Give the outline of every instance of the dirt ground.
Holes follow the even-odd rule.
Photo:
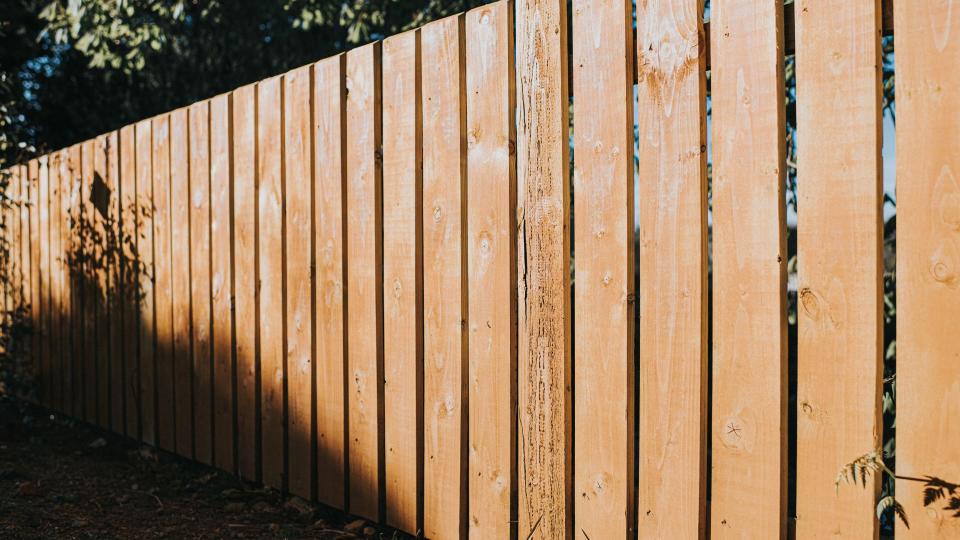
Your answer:
[[[334,510],[255,486],[218,471],[136,443],[22,403],[0,397],[0,539],[57,539],[250,538],[391,539],[408,537]]]

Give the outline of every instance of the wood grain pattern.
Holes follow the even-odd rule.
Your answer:
[[[257,228],[256,167],[256,90],[253,84],[236,89],[231,95],[233,192],[232,197],[234,217],[233,240],[234,245],[233,280],[235,318],[237,391],[237,468],[240,478],[259,480],[259,363],[257,351],[258,328],[257,321]]]
[[[311,122],[311,66],[304,66],[283,75],[283,161],[285,193],[285,262],[286,295],[285,306],[287,382],[287,421],[289,488],[292,493],[309,498],[312,494],[314,464],[313,443],[314,432],[313,405],[314,372],[313,353],[313,269],[314,264],[312,218],[313,192]]]
[[[382,175],[380,154],[382,141],[381,120],[381,43],[373,43],[347,52],[346,68],[346,152],[347,272],[347,296],[349,300],[347,331],[348,355],[349,499],[349,512],[372,519],[380,518],[380,496],[382,492],[383,440],[381,430],[383,414],[382,388],[383,372],[382,205]]]
[[[193,458],[193,369],[191,357],[191,318],[190,259],[191,255],[190,234],[190,161],[189,116],[187,109],[178,109],[170,114],[170,159],[171,181],[170,194],[171,244],[176,250],[171,252],[171,279],[173,318],[173,332],[175,435],[176,454]]]
[[[568,119],[567,3],[562,1],[517,0],[516,27],[518,234],[518,379],[523,382],[518,386],[519,471],[518,536],[549,540],[572,537],[573,493],[570,294],[570,217]]]
[[[51,328],[49,314],[49,281],[50,277],[49,248],[49,156],[41,156],[38,160],[38,197],[37,202],[38,242],[39,308],[40,316],[37,327],[39,334],[39,353],[40,370],[38,380],[38,387],[37,398],[42,405],[49,407],[51,403],[51,393],[52,367],[50,345],[50,338]],[[8,304],[12,305],[12,298],[7,294],[6,299]],[[9,230],[5,230],[8,240],[12,239],[9,234]],[[98,418],[96,416],[92,419],[96,422]]]
[[[797,537],[837,536],[847,538],[875,538],[879,531],[874,506],[880,483],[877,476],[869,476],[864,487],[834,488],[834,480],[843,465],[880,447],[882,427],[880,409],[883,343],[882,328],[882,189],[880,161],[879,55],[880,17],[878,0],[812,2],[803,0],[796,5],[798,161],[799,178],[797,255],[798,259],[797,492]]]
[[[205,101],[189,106],[190,202],[189,206],[190,246],[191,345],[193,372],[194,436],[194,459],[206,464],[212,463],[213,396],[213,383],[211,345],[210,252],[210,161],[209,102]]]
[[[80,196],[78,230],[80,236],[78,269],[79,273],[81,308],[77,318],[80,330],[83,334],[79,351],[83,375],[80,381],[83,386],[83,420],[94,425],[98,417],[98,362],[95,326],[96,320],[96,301],[97,293],[95,280],[96,264],[94,249],[95,210],[91,201],[91,195],[94,179],[95,140],[90,139],[81,143],[81,173],[79,191]],[[36,302],[41,302],[38,287],[42,287],[37,255],[34,259],[34,269],[37,273],[37,280],[34,281]],[[42,241],[38,233],[35,238]]]
[[[313,126],[315,191],[315,205],[316,311],[316,442],[317,499],[325,504],[343,509],[347,504],[345,473],[347,435],[346,380],[346,304],[344,295],[346,274],[345,246],[346,222],[345,203],[346,169],[345,118],[346,110],[345,77],[346,55],[339,55],[314,64]]]
[[[960,6],[947,2],[900,2],[895,3],[897,82],[897,286],[896,471],[896,498],[903,506],[909,520],[909,528],[898,519],[895,532],[898,539],[941,539],[960,537],[960,518],[956,506],[960,501],[960,488],[954,487],[949,495],[927,504],[925,490],[936,487],[929,479],[939,479],[955,486],[960,485],[960,433],[955,426],[960,412],[960,363],[956,362],[960,345],[954,323],[960,313],[958,292],[960,264],[960,181],[960,157],[951,141],[960,109],[960,79],[953,68],[960,59]]]
[[[718,538],[785,538],[787,531],[787,362],[786,235],[784,193],[785,169],[785,132],[782,1],[770,0],[762,2],[742,1],[717,3],[711,13],[712,24],[713,184],[713,383],[711,533]]]
[[[469,538],[512,538],[516,533],[516,396],[517,357],[516,248],[516,186],[513,4],[501,1],[469,11],[466,16],[467,206],[467,237],[469,364],[469,420]]]
[[[211,301],[213,380],[214,440],[214,462],[218,468],[230,472],[234,471],[234,403],[235,399],[233,353],[231,267],[231,209],[231,170],[230,94],[223,94],[210,100],[210,184],[210,237]]]
[[[388,524],[414,534],[422,527],[423,421],[423,351],[422,196],[420,33],[415,30],[388,38],[383,43],[383,104],[384,294],[384,398],[385,476]]]
[[[138,318],[139,331],[140,419],[141,440],[148,445],[156,445],[156,402],[155,383],[156,371],[154,351],[155,341],[154,256],[153,219],[154,209],[152,159],[152,122],[147,119],[136,124],[135,129],[136,144],[137,236],[137,252],[139,261]]]
[[[125,434],[132,438],[139,438],[140,415],[139,390],[140,383],[138,345],[139,333],[138,329],[139,265],[139,258],[136,248],[137,228],[137,183],[136,134],[134,124],[120,129],[120,229],[121,239],[119,247],[121,251],[121,314],[122,356],[124,367]],[[74,304],[74,314],[80,307]],[[77,341],[76,330],[74,336],[75,346]]]
[[[573,39],[574,146],[573,203],[578,218],[574,221],[575,271],[574,304],[576,308],[574,331],[575,352],[574,391],[575,530],[589,538],[630,538],[635,525],[634,434],[634,252],[633,85],[630,79],[633,68],[631,1],[593,1],[579,3],[573,13]]]
[[[428,24],[421,29],[423,64],[422,78],[423,138],[423,200],[426,210],[423,214],[424,418],[424,533],[429,538],[463,537],[466,530],[467,492],[467,358],[468,347],[466,329],[467,305],[466,262],[466,163],[463,15],[457,15]]]
[[[175,391],[173,300],[173,287],[172,272],[174,253],[172,242],[172,213],[170,135],[170,116],[165,114],[152,119],[152,168],[154,261],[154,291],[156,346],[155,354],[157,409],[156,440],[158,446],[164,450],[175,451],[175,420],[176,416]]]
[[[261,375],[260,411],[262,440],[262,480],[266,485],[278,488],[284,487],[285,456],[284,450],[285,378],[286,374],[284,344],[283,237],[283,215],[284,209],[282,163],[282,95],[281,78],[277,76],[257,83],[257,95],[258,261],[260,367]]]
[[[640,311],[639,494],[639,537],[674,536],[688,538],[704,535],[706,522],[707,370],[707,262],[705,88],[705,53],[701,0],[668,0],[637,6],[640,215]]]
[[[97,425],[105,429],[109,429],[111,422],[111,362],[108,319],[109,309],[107,303],[109,296],[108,274],[109,270],[107,234],[107,206],[106,191],[109,162],[109,143],[106,134],[95,138],[94,151],[94,177],[91,191],[92,211],[91,221],[94,241],[91,247],[93,263],[90,279],[92,284],[91,307],[94,323],[92,337],[95,343],[93,349],[97,365],[97,388],[98,400]],[[49,321],[49,309],[46,315]]]

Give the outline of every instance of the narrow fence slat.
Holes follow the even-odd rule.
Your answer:
[[[956,428],[960,410],[960,365],[956,356],[960,346],[955,323],[960,315],[960,297],[957,290],[960,250],[958,210],[960,202],[960,158],[952,141],[960,111],[960,79],[954,68],[960,60],[960,44],[956,32],[960,27],[960,9],[954,4],[939,2],[911,2],[902,0],[895,3],[897,111],[897,220],[896,461],[896,498],[904,507],[910,526],[898,519],[895,532],[898,539],[957,538],[960,534],[960,486],[960,431]],[[954,485],[952,491],[937,491],[939,480]],[[928,503],[928,496],[935,493],[947,495]]]
[[[54,370],[52,382],[54,397],[53,408],[58,411],[64,411],[65,398],[64,389],[64,374],[68,367],[64,360],[65,354],[64,350],[67,343],[64,327],[66,323],[63,313],[64,304],[63,295],[64,268],[63,245],[63,185],[68,176],[67,161],[67,153],[63,150],[53,153],[50,177],[50,220],[51,300],[50,304],[51,328],[50,336]],[[18,223],[14,223],[14,233],[19,240],[21,232]],[[19,260],[16,272],[20,273]],[[19,281],[15,281],[19,293]],[[18,274],[14,279],[20,279]]]
[[[342,509],[346,507],[345,489],[346,437],[346,383],[345,258],[345,220],[344,201],[346,177],[345,109],[345,76],[346,56],[341,54],[314,64],[313,128],[314,132],[315,191],[316,327],[316,451],[317,498],[320,502]]]
[[[40,175],[41,163],[39,159],[33,159],[28,163],[29,195],[29,221],[30,239],[28,256],[30,260],[30,323],[34,331],[30,337],[30,355],[34,377],[42,383],[43,378],[42,349],[43,339],[42,335],[41,306],[41,295],[42,289],[40,269],[40,247],[42,240],[40,236],[39,208],[40,204]],[[42,394],[33,396],[35,400],[42,398]],[[87,414],[88,409],[82,409]],[[87,418],[86,414],[81,418]]]
[[[4,231],[9,233],[6,256],[9,262],[8,281],[9,292],[6,297],[7,301],[6,311],[3,315],[7,324],[11,324],[23,306],[22,285],[23,287],[21,247],[23,242],[21,224],[22,186],[21,169],[20,165],[14,165],[5,171],[8,175],[8,194],[12,201],[10,205],[4,207],[4,223],[6,227]],[[59,399],[61,394],[55,390],[55,404],[56,410],[62,410],[62,404]]]
[[[261,383],[260,408],[262,443],[262,480],[266,485],[278,488],[283,487],[285,464],[284,444],[285,366],[285,352],[283,348],[283,216],[284,209],[282,167],[282,90],[280,77],[276,76],[257,83],[257,110],[258,236],[259,331]]]
[[[711,533],[718,538],[784,538],[787,531],[787,338],[785,182],[785,129],[783,43],[783,3],[777,0],[720,2],[712,8],[713,190],[713,370]]]
[[[707,223],[706,214],[705,51],[700,0],[673,0],[637,6],[637,44],[640,202],[639,359],[639,537],[701,537],[706,529],[707,363]]]
[[[516,5],[516,35],[518,231],[518,421],[519,438],[518,491],[518,535],[542,540],[572,537],[573,494],[571,360],[570,241],[568,47],[566,1],[517,0]]]
[[[30,221],[30,167],[29,163],[19,167],[19,176],[21,189],[20,193],[21,201],[19,208],[20,243],[17,247],[19,252],[21,275],[21,285],[20,290],[21,304],[23,311],[22,316],[29,318],[32,317],[32,311],[31,300],[32,296],[31,283],[32,276],[30,254],[30,242],[31,238]],[[65,412],[72,412],[72,400]]]
[[[65,368],[63,375],[63,391],[64,413],[75,417],[79,416],[79,404],[80,392],[78,358],[75,347],[75,321],[74,306],[76,302],[77,288],[74,282],[74,270],[72,264],[73,249],[76,244],[76,237],[73,225],[77,200],[75,188],[76,179],[79,175],[79,145],[68,148],[65,156],[66,168],[61,179],[61,227],[63,238],[61,254],[62,258],[64,286],[63,295],[64,308],[62,312],[64,344],[62,354]]]
[[[107,324],[108,308],[106,302],[108,298],[107,233],[106,217],[107,209],[108,143],[108,136],[104,134],[96,138],[94,146],[94,175],[90,194],[92,203],[92,222],[94,243],[91,247],[92,254],[91,293],[92,312],[94,319],[94,331],[90,334],[95,341],[93,349],[96,356],[97,372],[97,392],[98,398],[97,425],[105,429],[109,429],[111,412],[111,364],[109,333],[109,328]]]
[[[49,156],[44,156],[38,159],[39,166],[38,191],[38,206],[37,211],[38,217],[39,259],[38,264],[39,284],[40,318],[38,330],[39,335],[41,371],[37,386],[39,402],[48,408],[52,403],[51,394],[52,367],[50,345],[50,334],[52,329],[49,314],[49,282],[50,278],[49,249]]]
[[[120,223],[121,277],[120,310],[122,319],[120,326],[122,349],[121,355],[124,366],[125,435],[134,439],[139,437],[139,421],[140,408],[139,397],[138,314],[139,275],[138,271],[139,261],[136,251],[136,210],[137,206],[136,179],[137,172],[136,153],[136,133],[134,124],[120,129],[120,170]],[[77,306],[73,306],[76,313]]]
[[[422,527],[423,421],[423,359],[422,232],[420,220],[422,215],[422,191],[420,45],[419,31],[415,30],[388,38],[383,43],[383,142],[384,348],[384,372],[386,520],[388,524],[414,534]]]
[[[106,192],[106,200],[102,202],[106,207],[104,236],[106,244],[107,292],[107,307],[106,336],[108,351],[110,357],[109,392],[110,411],[109,416],[109,429],[120,434],[124,433],[125,425],[125,377],[122,334],[123,314],[123,304],[118,300],[121,296],[121,254],[120,207],[120,162],[119,131],[113,131],[106,135],[106,175],[104,179]]]
[[[230,472],[235,471],[234,422],[234,400],[233,329],[231,303],[232,292],[231,281],[231,211],[230,94],[223,94],[210,100],[211,189],[210,198],[211,285],[212,353],[213,360],[214,462],[218,468]]]
[[[290,492],[308,498],[312,497],[313,461],[313,390],[314,386],[312,301],[313,289],[312,213],[313,195],[311,121],[311,67],[307,66],[283,74],[283,155],[285,211],[285,300],[287,395],[288,483]]]
[[[421,29],[422,51],[423,199],[427,209],[423,214],[423,262],[424,368],[424,535],[429,538],[455,538],[466,530],[466,449],[468,396],[466,392],[467,340],[465,324],[467,308],[465,229],[466,193],[466,166],[463,16],[457,15],[428,24]]]
[[[136,150],[136,217],[138,272],[138,343],[139,361],[141,440],[150,445],[156,445],[155,375],[156,371],[154,351],[155,335],[155,301],[154,296],[155,284],[153,222],[154,203],[153,196],[152,149],[152,120],[145,120],[135,124]]]
[[[630,0],[609,1],[595,0],[580,3],[572,16],[574,143],[573,203],[577,217],[574,222],[575,270],[574,303],[576,307],[574,327],[574,390],[575,532],[589,538],[625,538],[635,529],[634,396],[634,195],[633,68],[632,9]]]
[[[372,519],[379,519],[382,478],[383,441],[381,429],[383,425],[382,377],[383,369],[382,211],[381,142],[381,44],[377,42],[348,51],[346,69],[346,156],[347,270],[347,295],[349,302],[347,333],[348,354],[349,496],[349,512]]]
[[[213,428],[212,383],[210,279],[210,168],[209,129],[209,101],[204,101],[190,106],[188,111],[189,121],[190,188],[189,192],[190,260],[189,272],[191,307],[191,349],[193,372],[194,433],[193,437],[194,459],[205,464],[212,464],[212,432]]]
[[[256,118],[255,85],[247,85],[234,91],[231,96],[233,196],[233,282],[235,319],[237,390],[237,467],[239,476],[249,480],[259,480],[259,370],[257,352],[257,284],[256,267],[257,255],[256,154]]]
[[[821,1],[800,0],[796,5],[798,172],[798,302],[797,459],[796,534],[798,538],[829,536],[849,538],[876,538],[879,525],[874,511],[880,475],[870,475],[863,486],[835,488],[834,482],[842,466],[881,446],[880,392],[882,371],[882,191],[880,153],[880,4],[879,0]]]
[[[176,412],[174,387],[175,383],[172,267],[175,252],[171,237],[172,230],[170,128],[170,116],[165,114],[152,119],[152,184],[153,194],[154,284],[155,327],[156,345],[155,356],[157,408],[156,445],[167,451],[175,451],[175,424]],[[176,249],[177,259],[184,255],[181,249]]]
[[[96,149],[95,140],[90,139],[81,143],[81,173],[79,191],[79,212],[78,231],[80,238],[78,269],[78,279],[81,285],[80,296],[80,311],[77,317],[81,334],[79,353],[83,372],[83,376],[80,380],[83,385],[83,420],[95,425],[98,415],[98,359],[95,326],[96,318],[95,256],[94,251],[95,211],[90,198],[95,174],[94,165]]]
[[[176,454],[193,459],[193,369],[191,357],[191,318],[190,259],[191,255],[190,236],[190,159],[189,114],[186,108],[176,110],[170,114],[170,195],[171,245],[176,251],[171,251],[171,274],[173,317],[173,340],[175,419],[175,440]]]
[[[517,367],[516,226],[515,110],[513,4],[505,0],[471,10],[466,16],[467,202],[468,335],[469,345],[469,438],[469,538],[512,538],[516,533],[516,514],[514,508],[517,487],[516,430]]]

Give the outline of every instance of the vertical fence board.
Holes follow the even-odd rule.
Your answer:
[[[463,15],[455,15],[422,27],[423,83],[423,199],[428,210],[423,217],[424,407],[424,534],[431,538],[451,538],[459,536],[466,530],[467,412],[467,337],[465,325],[467,313],[466,260],[466,162]]]
[[[574,142],[573,204],[578,218],[574,221],[575,270],[574,303],[577,312],[574,327],[575,358],[574,381],[575,530],[589,538],[623,538],[634,529],[634,323],[634,269],[633,52],[631,3],[626,0],[609,2],[597,0],[579,4],[572,17],[573,46]]]
[[[209,101],[205,101],[189,106],[190,198],[190,253],[191,347],[193,371],[194,431],[194,459],[206,464],[212,463],[212,431],[213,427],[212,392],[211,322],[210,279],[210,188]]]
[[[82,378],[84,401],[83,420],[95,425],[98,415],[98,361],[96,335],[96,301],[97,293],[95,279],[96,265],[94,248],[95,244],[95,209],[90,199],[95,175],[94,165],[96,149],[95,140],[91,139],[81,143],[81,183],[79,189],[80,201],[78,231],[80,238],[79,260],[77,269],[79,273],[81,308],[77,318],[83,335],[81,342],[83,347],[79,349],[83,372]]]
[[[715,4],[711,13],[713,28],[711,35],[713,111],[713,379],[711,531],[714,537],[744,537],[783,538],[786,533],[787,475],[787,415],[786,242],[784,188],[785,132],[782,1],[771,0],[762,2],[742,1]]]
[[[20,165],[15,165],[3,171],[8,175],[8,194],[13,202],[4,209],[5,215],[4,222],[9,231],[10,239],[7,245],[7,255],[10,266],[8,272],[9,301],[13,303],[8,305],[9,314],[5,313],[4,317],[10,317],[15,316],[17,311],[23,306],[22,291],[22,269],[21,252],[22,240],[20,222],[20,212],[22,185],[21,187]],[[60,406],[58,401],[55,406]],[[61,157],[58,153],[57,158]]]
[[[30,167],[29,163],[19,167],[20,193],[19,219],[20,235],[20,243],[17,248],[20,261],[21,277],[20,298],[23,311],[22,316],[29,318],[33,316],[31,302],[32,297],[31,282],[32,276],[30,254],[31,231],[30,226],[30,193],[31,189],[30,176]],[[72,399],[65,411],[72,414]]]
[[[313,285],[312,214],[313,197],[311,121],[311,68],[307,66],[286,73],[283,77],[283,159],[285,196],[285,306],[287,382],[287,421],[289,489],[293,494],[311,498],[313,470],[313,387],[314,383],[312,339],[313,335],[312,306]]]
[[[864,487],[845,486],[838,493],[833,483],[843,465],[881,446],[880,390],[882,371],[882,189],[880,163],[879,62],[880,1],[873,0],[812,2],[805,0],[796,3],[798,160],[799,184],[797,249],[799,268],[798,310],[797,441],[797,537],[833,536],[875,538],[878,528],[873,506],[879,488],[878,475],[868,478]]]
[[[346,195],[347,229],[348,346],[349,390],[348,404],[349,446],[349,509],[351,513],[370,518],[378,518],[382,478],[381,474],[383,441],[381,435],[383,405],[382,401],[383,337],[382,314],[382,192],[381,161],[378,155],[381,148],[381,93],[380,74],[381,44],[375,43],[347,52],[346,95],[347,190]]]
[[[63,238],[62,250],[64,283],[63,298],[64,306],[61,315],[64,322],[62,330],[64,336],[63,355],[64,368],[63,379],[63,411],[67,414],[78,417],[80,413],[78,406],[81,390],[77,380],[79,376],[78,360],[75,344],[75,318],[74,307],[76,303],[77,289],[72,261],[73,253],[77,242],[74,225],[76,216],[75,211],[78,200],[75,188],[80,171],[79,145],[75,145],[67,150],[65,155],[66,171],[61,180],[61,227]],[[24,273],[25,284],[28,276]],[[25,228],[23,234],[29,233]]]
[[[704,534],[706,513],[707,305],[705,79],[705,62],[701,0],[673,0],[637,7],[640,215],[640,301],[639,472],[639,535],[693,537]]]
[[[517,0],[516,27],[518,234],[518,379],[523,383],[518,386],[519,473],[518,535],[541,540],[572,537],[572,417],[571,374],[569,192],[567,12],[566,1]]]
[[[344,195],[346,178],[345,157],[345,55],[338,55],[314,65],[314,95],[313,100],[315,172],[316,326],[316,441],[317,497],[319,501],[341,509],[345,508],[346,412],[345,288],[345,228]]]
[[[422,262],[422,178],[420,84],[420,31],[409,31],[383,41],[383,154],[384,336],[385,482],[388,524],[415,534],[422,525],[419,518],[422,511],[422,391],[423,363]]]
[[[471,10],[466,16],[467,202],[467,238],[469,362],[469,421],[469,538],[512,538],[516,533],[516,517],[513,505],[516,501],[516,358],[517,347],[516,258],[516,190],[513,55],[513,4],[503,1]]]
[[[49,156],[44,156],[38,159],[39,166],[38,187],[38,205],[37,209],[38,221],[38,262],[40,314],[39,324],[37,328],[39,335],[41,372],[38,381],[38,397],[41,404],[48,407],[51,403],[51,391],[52,367],[50,347],[50,335],[51,329],[49,313],[49,281],[50,277],[49,248]],[[11,302],[9,294],[6,301]],[[10,231],[4,231],[6,235]]]
[[[105,154],[106,165],[104,178],[105,198],[101,203],[105,208],[104,223],[104,254],[106,270],[106,315],[104,339],[107,343],[107,350],[110,357],[109,370],[109,429],[122,434],[125,428],[124,363],[122,343],[123,304],[117,300],[121,297],[120,210],[120,164],[119,131],[113,131],[106,135]],[[62,290],[62,277],[60,286]]]
[[[234,401],[233,328],[231,304],[232,291],[231,282],[231,211],[230,94],[223,94],[210,100],[210,117],[211,173],[210,184],[211,300],[213,376],[214,440],[214,461],[217,467],[228,472],[234,471]]]
[[[278,488],[282,487],[285,468],[284,442],[285,372],[283,309],[283,215],[284,208],[282,166],[282,93],[281,80],[278,76],[260,82],[257,86],[257,135],[258,139],[257,162],[258,179],[259,309],[261,389],[262,476],[264,484]]]
[[[40,235],[39,209],[40,205],[40,180],[42,165],[40,159],[33,159],[28,163],[29,197],[29,223],[30,239],[28,256],[30,260],[30,323],[34,331],[30,336],[30,354],[34,377],[42,383],[44,375],[42,360],[43,335],[41,301],[42,288],[40,266],[40,246],[42,242]],[[82,418],[87,418],[88,409],[84,407]],[[42,399],[42,394],[34,396],[34,399]],[[41,387],[37,392],[43,392]]]
[[[136,177],[137,171],[135,126],[131,125],[120,129],[120,231],[121,239],[120,246],[122,261],[120,302],[121,310],[122,360],[124,364],[124,372],[125,432],[128,437],[135,438],[139,437],[139,379],[138,332],[139,258],[136,248],[136,222],[137,206]],[[75,304],[74,312],[78,311]]]
[[[257,279],[256,272],[257,250],[256,159],[256,118],[255,85],[248,85],[233,91],[231,105],[232,127],[233,209],[234,214],[233,249],[233,282],[235,319],[237,388],[237,462],[239,476],[253,480],[259,479],[259,373],[257,351]]]
[[[152,160],[152,125],[150,120],[145,120],[136,124],[135,128],[137,164],[136,168],[137,240],[137,253],[139,261],[138,284],[138,307],[140,398],[141,438],[146,444],[156,445],[155,377],[156,373],[154,351],[155,336],[154,261],[153,214],[154,210]]]
[[[960,365],[956,357],[960,345],[954,324],[960,315],[960,297],[957,290],[960,259],[960,221],[957,214],[960,202],[960,158],[952,141],[960,111],[960,80],[954,67],[960,60],[960,9],[947,3],[898,1],[895,6],[897,81],[897,299],[896,458],[897,473],[896,498],[903,505],[909,520],[909,528],[901,521],[897,521],[896,538],[952,538],[960,536],[960,487],[956,487],[946,496],[927,504],[927,490],[937,489],[936,479],[960,486],[960,432],[955,425],[960,413]]]
[[[61,354],[62,344],[61,328],[62,324],[61,313],[61,266],[60,243],[61,179],[65,169],[64,164],[65,154],[61,151],[51,153],[49,160],[49,275],[50,279],[49,288],[48,314],[50,327],[49,336],[52,372],[48,382],[51,393],[50,407],[54,410],[62,411],[63,366]],[[19,261],[13,258],[11,270],[13,272],[11,284],[14,288],[14,309],[19,303],[19,283],[18,279]],[[11,247],[11,254],[19,242],[20,234],[17,220],[12,220],[11,233],[15,240]],[[15,200],[19,197],[17,177],[12,177],[11,182],[12,194]]]
[[[193,368],[191,358],[191,310],[190,259],[191,255],[190,236],[190,161],[189,114],[187,109],[178,109],[170,114],[170,194],[171,244],[177,251],[171,253],[171,274],[173,317],[174,395],[175,401],[175,438],[176,454],[193,459]]]
[[[154,246],[154,292],[156,347],[155,353],[157,409],[156,442],[161,449],[175,451],[175,374],[173,350],[174,337],[173,326],[173,295],[172,268],[174,249],[171,243],[171,233],[172,209],[171,205],[170,116],[165,114],[152,119],[152,167],[153,213],[152,217]],[[179,257],[182,251],[177,251]]]
[[[97,368],[98,398],[97,425],[109,430],[111,411],[111,364],[107,301],[109,296],[108,279],[108,240],[106,234],[108,230],[107,222],[108,200],[107,183],[108,171],[109,143],[107,134],[96,137],[94,148],[94,173],[91,193],[92,209],[91,222],[94,243],[91,247],[92,267],[91,278],[91,309],[94,320],[94,327],[91,335],[94,340],[93,350],[96,357]]]

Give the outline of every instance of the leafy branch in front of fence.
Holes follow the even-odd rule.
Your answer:
[[[835,488],[839,494],[840,484],[851,484],[855,486],[859,484],[866,490],[868,478],[875,475],[882,477],[885,472],[891,480],[895,478],[895,474],[884,462],[882,448],[878,448],[856,458],[842,467],[835,480]],[[889,494],[881,497],[876,506],[878,520],[887,512],[892,511],[909,529],[909,523],[904,509],[894,496]]]

